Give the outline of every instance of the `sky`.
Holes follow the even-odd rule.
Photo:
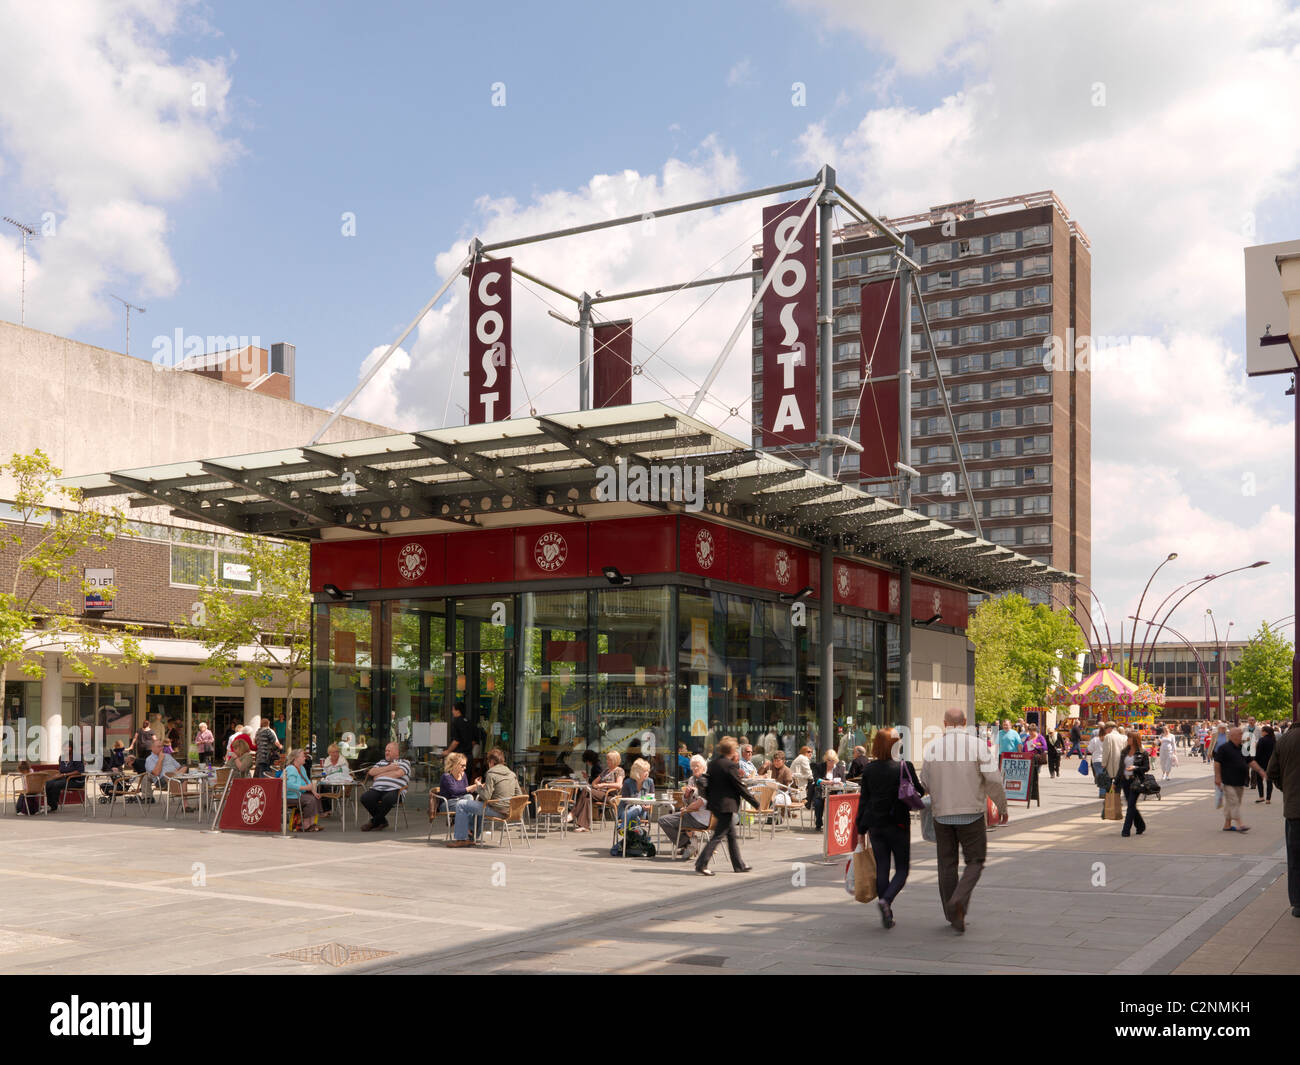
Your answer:
[[[132,304],[131,354],[163,359],[176,335],[295,343],[300,401],[333,408],[435,292],[473,238],[502,239],[813,176],[827,162],[857,199],[881,215],[907,215],[949,201],[1054,189],[1092,241],[1092,327],[1108,354],[1092,372],[1092,584],[1115,630],[1154,567],[1173,551],[1152,592],[1264,558],[1269,566],[1223,578],[1186,602],[1173,623],[1199,639],[1208,607],[1235,638],[1292,612],[1294,406],[1282,378],[1245,378],[1242,247],[1300,237],[1300,9],[1282,1],[1123,4],[1112,0],[884,5],[841,0],[655,4],[195,3],[184,0],[0,0],[0,212],[39,227],[26,261],[26,324],[119,351],[126,341],[121,297]],[[753,202],[518,250],[516,264],[571,292],[627,290],[744,269],[759,226]],[[408,431],[460,423],[465,399],[466,295],[458,284],[376,375],[348,413]],[[636,320],[636,399],[685,403],[746,308],[744,284],[606,306]],[[562,297],[520,283],[514,298],[515,414],[576,409],[576,334],[546,311],[574,312]],[[749,348],[740,343],[700,413],[739,438],[748,438]],[[22,246],[13,227],[0,225],[0,318],[18,321]]]

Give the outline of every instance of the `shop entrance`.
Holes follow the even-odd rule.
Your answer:
[[[192,699],[192,711],[193,727],[196,733],[199,722],[206,722],[215,737],[215,757],[218,762],[224,760],[228,736],[237,727],[244,723],[244,701],[242,697],[206,696],[195,695]]]

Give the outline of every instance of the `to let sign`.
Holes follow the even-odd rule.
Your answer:
[[[511,410],[511,296],[512,260],[507,258],[493,261],[478,261],[470,270],[469,424],[508,420]]]
[[[798,220],[808,200],[764,208],[762,216],[764,270],[774,263],[783,244],[793,236],[784,260],[776,270],[763,297],[762,354],[763,376],[763,447],[774,447],[795,443],[813,443],[816,439],[816,260],[815,227],[811,211],[801,228]]]
[[[103,568],[87,568],[82,572],[85,592],[84,610],[104,611],[111,610],[113,606],[113,594],[116,570]]]

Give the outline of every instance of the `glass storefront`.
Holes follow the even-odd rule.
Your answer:
[[[819,617],[815,606],[804,604],[804,624],[796,627],[788,601],[671,585],[638,585],[604,588],[531,591],[496,596],[408,598],[315,605],[312,730],[320,752],[330,742],[339,742],[345,756],[363,763],[378,760],[388,739],[401,741],[414,762],[435,774],[456,704],[474,729],[476,760],[498,746],[527,785],[580,769],[584,751],[618,751],[626,765],[639,756],[649,760],[656,784],[682,779],[688,754],[711,754],[717,738],[729,733],[750,742],[763,761],[780,748],[791,759],[804,744],[823,750],[817,727]],[[897,629],[868,616],[835,615],[835,735],[828,741],[851,748],[890,716],[897,702]]]

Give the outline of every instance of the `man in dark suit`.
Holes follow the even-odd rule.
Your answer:
[[[718,742],[714,757],[709,766],[707,776],[707,809],[716,819],[716,825],[712,836],[705,845],[695,864],[695,871],[701,875],[711,876],[715,875],[708,867],[713,852],[725,836],[734,872],[749,872],[752,868],[744,864],[735,830],[734,822],[742,800],[757,808],[759,804],[742,782],[738,765],[739,751],[736,739],[725,735]]]

